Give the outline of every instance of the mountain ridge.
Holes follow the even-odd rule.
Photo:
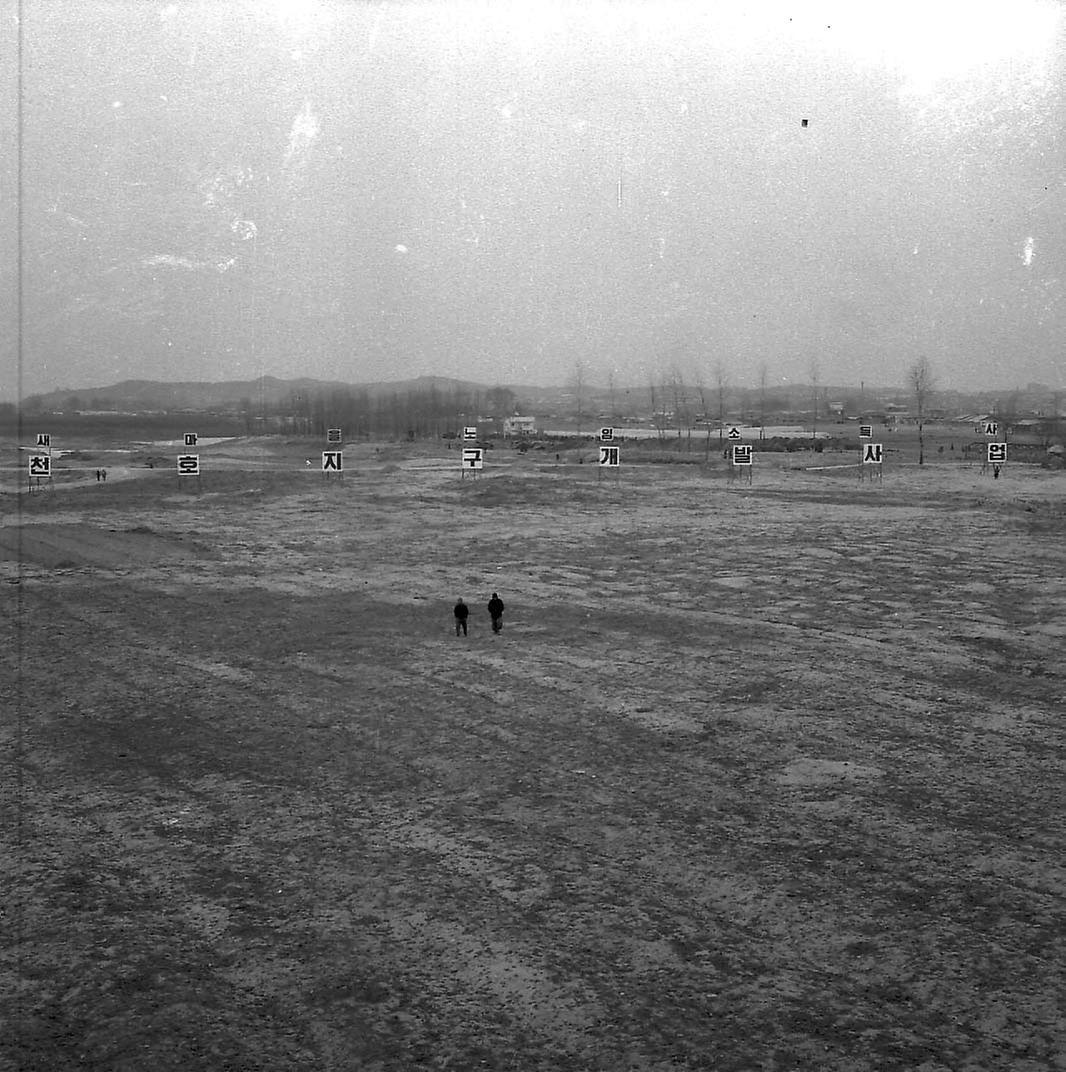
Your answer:
[[[518,395],[539,396],[553,393],[553,389],[525,386],[490,385],[438,376],[425,375],[403,380],[359,383],[303,377],[287,380],[270,375],[247,380],[201,381],[165,381],[146,379],[131,379],[104,386],[57,390],[28,396],[23,402],[24,408],[44,410],[202,410],[275,407],[287,401],[298,402],[301,394],[316,395],[333,392],[364,394],[373,399],[395,393],[436,390],[443,393],[455,391],[488,393],[501,387]]]

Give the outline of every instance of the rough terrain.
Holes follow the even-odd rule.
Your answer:
[[[230,443],[204,451],[198,487],[156,470],[4,500],[0,544],[3,603],[3,940],[0,1003],[15,1012],[0,1044],[0,1065],[30,1072],[179,1070],[774,1070],[980,1072],[1066,1069],[1065,812],[1066,474],[1014,466],[997,482],[966,465],[887,469],[883,485],[859,484],[853,470],[794,471],[767,463],[747,487],[701,466],[632,465],[610,480],[570,459],[495,451],[482,477],[459,479],[455,453],[367,447],[348,452],[342,480],[300,470],[303,446]],[[450,607],[460,594],[474,607],[469,638],[455,638]],[[484,603],[497,589],[507,604],[502,635],[492,635]]]

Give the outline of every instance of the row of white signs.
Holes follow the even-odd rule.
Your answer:
[[[869,464],[882,464],[884,459],[883,444],[875,443],[863,444],[862,451],[862,462]],[[987,460],[989,464],[996,464],[1005,463],[1007,459],[1007,444],[1003,442],[987,443]]]
[[[467,426],[463,428],[462,437],[463,441],[475,441],[479,438],[477,426]],[[599,431],[599,440],[603,443],[608,443],[614,440],[615,431],[613,427],[602,427]],[[342,443],[342,428],[329,428],[327,432],[327,443]],[[36,437],[36,446],[50,450],[50,433],[38,433]],[[987,422],[983,427],[984,434],[990,436],[998,435],[999,426],[997,422]],[[184,446],[189,447],[196,446],[198,439],[197,433],[184,433]],[[873,433],[873,425],[859,425],[859,438],[871,438]],[[743,437],[739,428],[735,426],[730,428],[727,434],[727,439],[736,440]],[[974,430],[980,433],[982,426],[977,424]]]
[[[51,455],[29,455],[28,460],[30,477],[50,478],[52,474]],[[321,472],[326,473],[341,473],[343,469],[343,451],[323,451],[321,457]],[[484,462],[483,450],[479,448],[462,448],[461,467],[465,470],[482,470]],[[178,455],[177,460],[178,475],[200,475],[199,455]],[[616,446],[600,445],[598,464],[604,467],[618,467],[620,463],[620,448]],[[869,443],[863,446],[862,463],[867,464],[882,464],[884,459],[883,444]],[[987,448],[987,460],[989,464],[999,464],[1007,462],[1007,443],[988,443]],[[753,461],[752,447],[748,445],[733,445],[732,450],[732,465],[751,465]]]
[[[483,470],[484,453],[481,448],[463,448],[461,455],[461,467],[465,470]],[[326,473],[343,471],[343,456],[341,451],[322,451],[321,470]],[[602,467],[618,467],[620,463],[620,448],[616,446],[600,445],[598,463]],[[884,464],[884,445],[879,443],[868,443],[863,446],[862,462],[866,464]],[[731,449],[733,465],[753,465],[753,446],[735,444]],[[178,456],[178,475],[199,475],[198,455]],[[1007,443],[988,443],[987,448],[987,460],[989,464],[1006,463]]]
[[[600,428],[599,466],[617,468],[620,464],[620,447],[608,445],[614,437],[614,428]],[[41,478],[51,478],[51,454],[28,456],[29,476]],[[461,453],[461,467],[465,470],[482,470],[484,462],[483,448],[464,448]],[[322,451],[321,472],[343,472],[343,451]],[[177,460],[178,475],[200,475],[199,455],[178,455]],[[862,463],[867,464],[882,464],[884,456],[883,443],[865,443],[862,449]],[[733,444],[732,449],[732,465],[752,465],[752,445]],[[1007,444],[1002,442],[987,444],[987,460],[989,464],[1006,463]],[[477,441],[477,427],[463,427],[464,441]],[[341,429],[328,429],[327,437],[330,442],[341,442]],[[186,446],[196,446],[197,437],[196,433],[186,433],[183,440]],[[37,445],[50,448],[49,434],[38,434]],[[870,434],[870,426],[860,426],[860,438]],[[986,429],[991,435],[998,426],[990,423]],[[730,430],[730,439],[740,432],[735,428]]]

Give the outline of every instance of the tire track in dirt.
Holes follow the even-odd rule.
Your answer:
[[[411,843],[432,849],[448,860],[454,861],[459,854],[462,843],[434,829],[428,829],[424,826],[407,829],[403,836]],[[488,873],[488,882],[498,885],[492,876],[493,867],[486,863],[483,854],[481,860],[473,869],[479,876]],[[675,921],[686,918],[686,913],[681,909],[682,902],[678,902],[673,905],[668,914]],[[821,929],[824,934],[831,934],[835,922],[828,917]],[[665,853],[664,855],[675,867],[679,853]],[[459,858],[469,861],[471,854],[469,847],[462,849],[463,855]],[[663,873],[662,861],[658,860],[654,865],[655,871],[650,873]],[[460,870],[466,872],[472,866],[468,863],[459,865]],[[748,888],[748,900],[752,898],[752,887]],[[662,897],[661,881],[656,885],[661,889],[657,896]],[[808,906],[806,915],[809,917],[810,911]],[[732,894],[736,895],[735,885]],[[806,925],[810,926],[809,918]]]
[[[518,952],[508,952],[499,941],[494,944],[491,956],[485,960],[483,939],[476,939],[471,935],[466,941],[472,955],[477,949],[483,950],[479,956],[471,956],[467,970],[471,980],[482,971],[505,1005],[518,993],[525,994],[526,1000],[521,1007],[530,1002],[539,1009],[533,1019],[538,1023],[555,1022],[557,1027],[566,1024],[572,1015],[557,997],[550,1000],[550,986],[542,970],[526,966],[532,960]],[[79,614],[78,618],[98,633],[114,626],[109,615],[95,608]],[[205,913],[201,897],[200,906],[192,916],[195,927],[197,920],[210,919],[213,932],[217,930],[221,914],[217,907]],[[247,681],[249,675],[224,668],[222,679],[226,685],[241,684]],[[111,837],[133,847],[137,844],[136,838],[132,843],[130,830],[111,831]],[[122,668],[119,662],[104,655],[98,667],[112,673]],[[441,931],[439,935],[450,935],[451,945],[462,938],[462,931],[453,924]],[[128,655],[138,652],[138,646],[131,644],[127,634],[118,645]],[[396,844],[415,850],[418,846],[407,839],[393,839]],[[203,661],[184,659],[185,665],[199,671]],[[150,845],[140,844],[139,854],[144,854]],[[585,1022],[590,1014],[580,1013],[579,1022]],[[127,675],[127,683],[134,680],[134,675]],[[395,923],[400,933],[403,929],[400,923]],[[525,979],[520,985],[514,981],[520,978]],[[217,670],[218,663],[209,667]],[[187,820],[182,827],[188,828]]]
[[[430,827],[416,821],[412,824],[409,819],[398,825],[392,824],[390,836],[394,841],[398,839],[405,845],[431,851],[441,857],[440,865],[467,874],[473,873],[507,900],[509,882],[503,872],[500,857],[501,845],[495,841],[491,855],[450,834],[441,831],[438,824]],[[581,847],[585,852],[592,851],[581,837],[575,843],[573,831],[565,831],[560,835],[564,842]],[[564,928],[567,933],[574,933],[574,921],[572,918]],[[474,689],[472,695],[484,698],[487,689]],[[595,930],[597,926],[589,921],[583,924],[582,930]],[[465,732],[469,730],[468,714],[460,724]],[[389,677],[395,676],[395,668],[388,668]]]

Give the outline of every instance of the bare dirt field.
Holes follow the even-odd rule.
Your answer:
[[[1066,653],[1066,474],[1012,465],[998,482],[963,464],[886,469],[883,485],[859,484],[855,469],[789,470],[793,457],[758,465],[750,487],[700,465],[627,465],[617,481],[570,457],[490,451],[483,476],[460,480],[455,452],[383,445],[346,449],[342,480],[301,469],[308,446],[263,440],[204,449],[200,484],[143,468],[2,499],[2,914],[0,1067],[32,1072],[455,1070],[958,1072],[1066,1070]],[[469,638],[455,637],[450,607],[459,595],[473,606]],[[502,634],[492,634],[484,604],[495,589],[507,604]]]

